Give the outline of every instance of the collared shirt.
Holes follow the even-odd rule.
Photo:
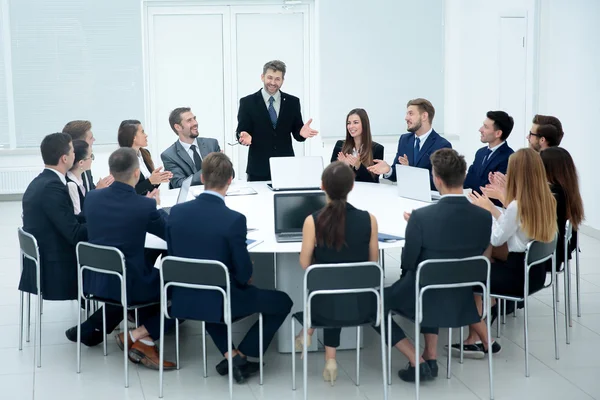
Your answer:
[[[224,202],[225,200],[224,196],[219,193],[215,191],[209,190],[205,190],[202,192],[208,194],[221,198]]]
[[[138,150],[137,155],[139,163],[140,172],[142,173],[143,177],[147,179],[151,176],[152,172],[150,171],[149,170],[144,161],[140,150]]]
[[[66,185],[66,179],[65,175],[64,175],[59,171],[55,169],[47,167],[45,167],[45,169],[53,171],[56,175],[57,174],[63,184]]]
[[[488,145],[488,149],[491,151],[490,156],[499,148],[507,142],[504,141],[499,144],[491,148]]]
[[[432,128],[424,134],[420,136],[417,136],[415,133],[415,141],[417,137],[420,139],[419,150],[419,152],[422,148],[429,135],[432,133],[433,129]]]
[[[74,211],[75,215],[81,214],[81,207],[79,194],[78,187],[84,196],[86,195],[86,189],[82,180],[84,171],[81,178],[76,177],[71,171],[67,171],[67,175],[72,182],[67,182],[67,186],[70,198],[71,198],[74,207]]]
[[[467,198],[466,197],[464,193],[462,194],[447,194],[440,196],[440,200],[447,197],[449,198],[454,197],[454,198],[459,197]]]
[[[261,91],[262,96],[265,102],[265,104],[268,110],[270,104],[269,100],[271,96],[274,98],[273,106],[278,117],[279,115],[281,103],[281,93],[279,90],[274,94],[272,95],[267,92],[263,87]]]
[[[193,151],[191,148],[192,144],[195,145],[196,145],[196,152],[200,157],[200,158],[203,162],[203,158],[198,147],[198,143],[196,140],[191,144],[186,143],[180,140],[179,141],[180,143],[184,148],[192,160],[193,161],[194,160]]]
[[[509,252],[526,252],[527,244],[530,240],[522,230],[521,223],[518,219],[518,207],[517,203],[514,199],[497,219],[492,217],[493,221],[490,243],[494,246],[501,246],[506,242]]]

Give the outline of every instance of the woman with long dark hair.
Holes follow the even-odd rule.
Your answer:
[[[378,261],[378,231],[376,218],[367,212],[355,208],[346,201],[354,183],[354,171],[342,162],[333,162],[322,173],[322,188],[327,196],[327,205],[321,210],[306,218],[303,228],[303,239],[299,262],[304,270],[312,264],[322,264]],[[325,324],[329,321],[343,322],[369,318],[374,308],[374,295],[365,293],[360,295],[360,301],[352,300],[345,295],[336,295],[334,299],[316,296],[311,302],[312,319]],[[329,328],[324,330],[324,339],[326,364],[323,373],[323,378],[333,384],[337,376],[336,349],[340,341],[340,328]],[[301,350],[303,343],[303,333],[296,337],[296,348]],[[313,329],[307,331],[309,343]]]
[[[379,183],[379,176],[368,171],[367,168],[374,165],[373,159],[383,159],[384,155],[384,146],[372,141],[369,118],[367,113],[364,109],[356,108],[349,112],[346,119],[346,139],[338,141],[335,146],[331,158],[331,162],[340,161],[351,167],[355,175],[355,181]]]
[[[172,173],[168,171],[162,171],[163,166],[155,168],[149,151],[144,148],[148,146],[147,136],[140,121],[136,120],[125,120],[120,123],[118,134],[118,142],[120,147],[130,147],[134,149],[138,156],[140,168],[140,178],[134,189],[139,194],[144,195],[158,187],[162,183],[168,183],[172,177]]]
[[[579,184],[577,171],[573,160],[570,154],[566,149],[559,147],[550,147],[540,152],[540,155],[545,168],[547,180],[557,202],[557,220],[559,235],[557,245],[557,270],[559,268],[564,259],[564,238],[566,221],[570,219],[573,229],[573,237],[570,243],[568,255],[569,259],[576,243],[577,230],[584,219],[584,214],[583,203],[579,189]]]
[[[73,140],[74,157],[74,162],[72,168],[67,172],[66,177],[68,191],[73,204],[74,212],[76,215],[80,214],[83,209],[84,200],[87,193],[83,180],[83,174],[87,171],[91,169],[91,165],[94,158],[90,145],[85,140]]]

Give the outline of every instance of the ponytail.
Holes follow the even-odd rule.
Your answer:
[[[334,248],[338,251],[340,251],[345,243],[346,199],[339,199],[335,200],[331,200],[321,212],[317,218],[315,227],[317,244],[319,246],[325,246],[330,248]]]

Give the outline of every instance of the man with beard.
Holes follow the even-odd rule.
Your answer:
[[[171,112],[169,118],[169,123],[173,131],[178,135],[179,139],[162,153],[161,157],[163,164],[165,170],[172,172],[173,176],[170,182],[170,188],[180,188],[184,180],[188,177],[193,175],[191,185],[202,185],[201,178],[202,160],[209,154],[213,152],[221,152],[217,139],[199,137],[198,126],[195,116],[189,107],[180,107]]]
[[[367,169],[374,174],[384,175],[383,177],[392,181],[396,181],[396,164],[411,166],[428,169],[430,173],[430,182],[431,190],[436,190],[431,173],[432,168],[430,160],[431,154],[442,148],[452,148],[451,143],[439,135],[436,131],[432,129],[432,122],[436,111],[431,103],[427,99],[418,98],[409,101],[407,104],[407,110],[405,119],[409,133],[400,136],[397,153],[392,166],[383,160],[373,160],[375,164]]]
[[[239,142],[244,145],[250,147],[247,166],[248,181],[267,181],[271,179],[269,158],[276,157],[294,156],[290,132],[297,141],[302,142],[319,133],[310,127],[312,119],[309,119],[305,125],[302,119],[299,98],[280,91],[286,72],[286,66],[282,61],[272,60],[264,65],[261,77],[264,87],[257,92],[249,95],[241,99],[238,114],[238,125],[236,131]]]
[[[539,152],[549,147],[559,146],[562,140],[564,134],[560,120],[553,116],[548,116],[536,114],[533,119],[532,124],[532,128],[527,136],[529,147],[538,152]]]

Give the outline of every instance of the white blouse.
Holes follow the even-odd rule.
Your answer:
[[[84,185],[83,180],[77,177],[69,170],[67,173],[68,178],[74,182],[67,182],[67,186],[70,198],[71,198],[74,208],[74,214],[77,215],[81,213],[81,207],[78,189],[79,188],[85,197],[86,193],[86,190]]]
[[[140,151],[139,150],[137,156],[139,161],[139,165],[140,171],[144,178],[147,179],[151,176],[151,171],[149,171],[143,159],[142,155]]]
[[[520,221],[518,219],[518,208],[517,203],[514,199],[502,213],[498,219],[493,218],[493,222],[490,242],[494,246],[500,246],[507,242],[509,252],[526,252],[527,244],[531,239],[523,232]]]

